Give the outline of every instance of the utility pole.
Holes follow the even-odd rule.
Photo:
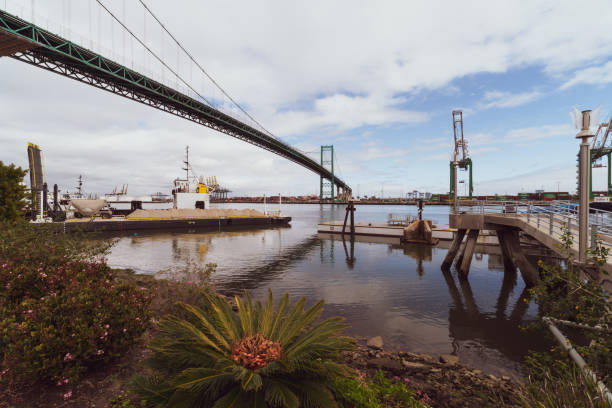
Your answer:
[[[586,262],[586,254],[588,238],[589,222],[589,172],[591,164],[590,157],[590,149],[589,138],[595,136],[590,130],[590,116],[591,110],[582,111],[581,130],[575,137],[581,140],[579,156],[579,247],[578,260],[581,264]]]

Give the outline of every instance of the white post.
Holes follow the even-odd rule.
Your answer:
[[[266,206],[266,196],[264,193],[263,197],[264,211],[264,215],[268,214],[267,213]]]
[[[453,213],[457,214],[458,196],[458,166],[457,155],[455,152],[453,159],[454,176],[453,201]]]
[[[586,110],[582,112],[582,123],[581,130],[575,137],[581,140],[579,158],[579,249],[578,260],[582,263],[586,262],[586,252],[588,243],[589,215],[589,170],[591,165],[590,158],[590,151],[589,138],[594,136],[590,129],[590,110]]]
[[[281,203],[282,197],[280,192],[279,195],[279,217],[281,213]]]

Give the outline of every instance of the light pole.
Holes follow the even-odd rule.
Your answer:
[[[458,168],[457,154],[456,150],[453,157],[454,178],[453,185],[453,213],[457,213],[457,206],[458,198],[457,200],[458,190],[458,176],[457,172]]]
[[[578,260],[581,264],[586,262],[586,255],[589,224],[589,181],[590,151],[589,138],[595,135],[590,130],[590,116],[591,110],[582,111],[581,130],[575,137],[581,140],[579,156],[579,241]]]

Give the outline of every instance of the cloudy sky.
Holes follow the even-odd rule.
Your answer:
[[[414,189],[441,193],[448,191],[449,165],[452,149],[452,109],[464,110],[464,130],[471,152],[477,194],[512,193],[537,189],[575,191],[575,160],[578,147],[569,113],[572,108],[592,109],[603,103],[601,120],[608,120],[612,111],[612,3],[608,0],[584,2],[570,1],[317,1],[144,1],[211,76],[262,125],[280,139],[316,157],[321,145],[334,144],[340,175],[358,194],[396,196]],[[186,144],[190,146],[195,173],[215,176],[236,194],[318,194],[319,178],[302,167],[243,142],[123,98],[6,57],[0,59],[0,160],[27,167],[26,142],[39,143],[45,154],[47,181],[71,190],[82,173],[87,192],[108,193],[114,186],[129,183],[131,193],[169,192],[171,180],[178,176]],[[160,65],[93,0],[1,0],[1,7],[170,84],[185,85]],[[100,0],[194,89],[222,109],[232,109],[228,101],[180,50],[136,0]],[[605,168],[594,170],[595,189],[605,189]]]

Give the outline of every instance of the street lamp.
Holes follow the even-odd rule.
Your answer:
[[[590,154],[590,149],[589,138],[595,136],[590,129],[591,115],[591,110],[582,111],[580,118],[577,114],[575,118],[576,126],[580,128],[580,132],[575,137],[581,140],[579,156],[579,249],[578,260],[581,264],[586,262],[586,255],[589,224],[589,180]]]

